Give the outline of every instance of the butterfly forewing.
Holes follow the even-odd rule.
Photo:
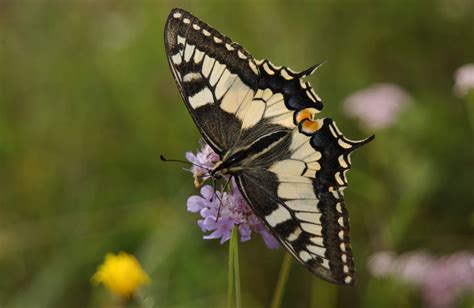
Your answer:
[[[249,154],[242,159],[239,174],[233,174],[242,193],[256,214],[281,243],[296,259],[321,278],[337,284],[353,284],[355,280],[354,265],[349,237],[349,222],[342,191],[347,184],[346,172],[350,167],[350,152],[371,140],[352,141],[345,138],[331,119],[316,120],[316,116],[322,108],[322,103],[309,83],[302,79],[316,70],[316,65],[302,72],[295,72],[286,67],[277,67],[267,60],[256,60],[241,46],[184,10],[174,8],[168,18],[165,29],[165,44],[169,63],[181,94],[192,117],[207,143],[223,158],[237,152]]]
[[[168,19],[165,30],[165,44],[171,69],[187,107],[206,141],[219,153],[233,146],[242,126],[242,117],[246,112],[256,92],[258,71],[254,60],[243,48],[184,10],[174,9]]]

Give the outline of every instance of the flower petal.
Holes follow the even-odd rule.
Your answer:
[[[201,209],[200,214],[203,218],[212,217],[215,221],[215,217],[217,217],[217,212],[218,212],[216,208],[213,208],[205,207]]]
[[[208,185],[204,185],[201,189],[200,193],[205,199],[210,200],[214,197],[215,194],[214,189],[212,186]]]
[[[206,205],[208,202],[206,200],[199,196],[190,196],[187,200],[187,209],[189,212],[193,212],[193,213],[201,211],[202,209],[206,207]]]
[[[243,242],[247,241],[251,239],[251,234],[252,232],[249,225],[247,224],[243,224],[239,225],[239,231],[241,239],[241,242]]]
[[[264,230],[260,232],[260,233],[266,245],[269,249],[275,249],[279,248],[279,243],[277,239],[271,234],[268,231]]]
[[[198,161],[197,162],[197,157],[191,152],[186,152],[185,155],[186,159],[190,162],[193,163],[197,163]]]
[[[218,229],[214,231],[211,234],[203,236],[203,239],[212,239],[221,238],[222,236],[222,231]],[[222,244],[222,241],[221,242]]]
[[[211,231],[217,229],[219,226],[219,222],[217,221],[216,223],[216,217],[212,216],[206,216],[202,223],[202,228],[205,228],[207,232],[208,231]]]
[[[231,235],[231,232],[232,228],[228,229],[226,229],[222,230],[222,237],[220,243],[221,244],[222,244],[230,239]]]

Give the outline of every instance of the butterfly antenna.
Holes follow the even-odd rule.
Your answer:
[[[162,155],[160,155],[160,159],[165,162],[177,162],[191,165],[199,167],[208,171],[208,172],[212,170],[208,168],[201,165],[197,164],[182,160],[172,159],[168,159],[166,158]]]

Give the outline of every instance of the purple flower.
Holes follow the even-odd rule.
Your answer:
[[[395,277],[401,280],[414,284],[420,288],[426,307],[439,308],[453,307],[458,296],[464,292],[474,289],[474,254],[467,252],[458,252],[452,255],[436,258],[424,252],[414,252],[405,254],[398,256],[391,252],[380,252],[373,255],[369,260],[368,267],[372,274],[377,277]]]
[[[226,191],[216,191],[209,185],[203,185],[200,191],[200,196],[192,196],[187,199],[187,210],[194,213],[200,212],[202,219],[197,222],[199,226],[204,233],[211,232],[203,237],[205,239],[220,239],[221,244],[230,239],[231,232],[234,227],[238,228],[240,238],[242,242],[250,240],[252,232],[260,233],[265,243],[271,250],[279,247],[278,241],[266,228],[252,210],[243,197],[234,181],[232,179],[230,192]],[[202,151],[195,155],[189,151],[186,155],[187,159],[192,162],[210,168],[219,160],[218,155],[207,145],[203,145]],[[195,180],[204,177],[208,177],[206,169],[204,173],[197,166],[196,168],[192,170]]]
[[[369,130],[380,129],[387,127],[396,122],[400,113],[403,109],[411,100],[407,92],[395,84],[382,83],[380,84],[375,84],[365,89],[357,91],[345,99],[344,103],[344,112],[350,117],[358,118],[364,127]]]
[[[459,97],[463,97],[467,95],[470,91],[474,89],[474,64],[466,64],[456,70],[454,76],[455,84],[453,89],[455,94]]]

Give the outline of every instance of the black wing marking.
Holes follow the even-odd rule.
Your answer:
[[[321,168],[316,174],[316,187],[318,191],[325,192],[331,192],[337,190],[344,190],[347,185],[347,179],[346,174],[351,166],[351,160],[350,158],[351,152],[373,140],[374,135],[360,141],[351,140],[346,138],[337,127],[333,120],[327,118],[322,120],[322,125],[316,133],[310,135],[310,145],[316,152],[321,153],[321,157],[319,161]]]

